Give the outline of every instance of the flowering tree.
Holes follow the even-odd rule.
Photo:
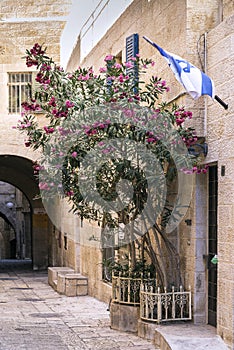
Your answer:
[[[158,97],[169,90],[165,81],[153,75],[146,83],[143,76],[155,63],[151,60],[134,57],[128,62],[121,64],[117,63],[112,55],[105,56],[105,66],[100,68],[99,74],[95,74],[92,68],[79,68],[72,73],[66,72],[51,59],[38,43],[31,50],[27,50],[26,63],[28,67],[36,66],[38,70],[36,80],[39,86],[29,101],[23,103],[24,111],[18,125],[18,129],[27,134],[26,147],[42,150],[41,162],[34,164],[35,175],[39,176],[39,186],[42,197],[47,199],[57,195],[65,197],[71,202],[73,211],[82,218],[97,221],[102,228],[102,248],[111,244],[128,247],[131,260],[131,271],[137,267],[136,246],[141,248],[143,265],[146,256],[156,271],[158,282],[162,285],[167,286],[173,283],[180,283],[179,253],[168,237],[167,231],[176,227],[182,215],[180,209],[184,206],[183,195],[188,189],[181,190],[181,185],[185,186],[191,173],[206,173],[206,168],[199,167],[199,160],[189,155],[187,148],[197,142],[195,130],[184,126],[185,120],[192,118],[192,113],[184,108],[174,105],[170,107],[165,103],[158,104]],[[41,126],[35,114],[39,111],[43,113],[47,121],[47,125]]]

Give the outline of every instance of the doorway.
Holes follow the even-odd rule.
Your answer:
[[[217,214],[218,192],[218,180],[217,165],[209,167],[209,178],[208,209],[208,323],[216,328],[217,322],[217,265],[211,262],[212,258],[217,254]]]
[[[25,259],[32,260],[31,217],[31,209],[30,204],[24,193],[14,186],[4,181],[0,181],[0,225],[1,243],[0,258],[1,260],[8,259]]]

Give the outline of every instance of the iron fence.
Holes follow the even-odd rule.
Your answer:
[[[132,277],[122,276],[121,274],[118,276],[113,275],[112,278],[112,301],[117,303],[128,304],[134,304],[135,306],[140,305],[140,296],[141,284],[144,283],[148,286],[152,285],[155,281],[155,279],[149,278],[146,279],[138,277],[136,278]]]
[[[162,292],[159,287],[155,288],[152,286],[148,287],[148,286],[142,284],[140,292],[140,316],[142,320],[161,323],[160,322],[180,320],[192,320],[191,294],[191,290],[187,291],[183,290],[181,285],[178,291],[173,286],[170,292],[165,288]]]

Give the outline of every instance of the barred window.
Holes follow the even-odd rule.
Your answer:
[[[8,78],[9,100],[9,113],[21,113],[21,103],[27,100],[31,95],[32,77],[32,73],[17,73],[13,72],[15,73],[8,73]]]

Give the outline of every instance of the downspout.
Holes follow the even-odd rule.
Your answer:
[[[204,73],[207,74],[207,32],[205,32],[204,35]],[[207,101],[207,97],[205,97],[204,115],[204,135],[205,139],[207,135],[207,118],[208,110]]]

